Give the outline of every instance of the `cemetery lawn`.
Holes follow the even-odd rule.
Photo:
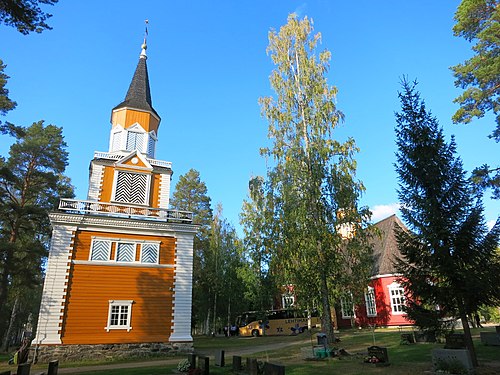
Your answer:
[[[411,332],[411,328],[405,329],[401,332],[397,329],[377,329],[373,334],[371,330],[342,330],[339,335],[341,341],[335,347],[344,349],[351,355],[313,361],[304,359],[311,356],[312,345],[316,344],[316,337],[306,333],[297,336],[248,338],[230,337],[195,337],[194,344],[196,352],[210,356],[210,374],[220,375],[231,374],[232,354],[241,355],[245,364],[245,358],[250,357],[260,360],[285,365],[287,375],[340,374],[344,375],[365,374],[393,374],[398,375],[431,373],[431,351],[435,348],[442,348],[444,344],[424,343],[401,345],[401,333]],[[130,363],[140,361],[144,367],[138,368],[123,368],[121,362],[106,362],[106,364],[113,364],[113,368],[100,371],[91,370],[91,366],[99,363],[83,363],[78,365],[61,363],[59,370],[73,368],[73,373],[122,375],[171,374],[178,364],[185,356],[179,357],[162,357],[169,362],[160,364],[157,359],[142,359],[127,362]],[[500,373],[500,347],[486,346],[480,343],[479,331],[494,331],[493,327],[473,329],[474,341],[480,364],[477,375],[491,375]],[[377,367],[373,364],[363,363],[368,347],[374,344],[375,339],[375,345],[387,347],[390,367]],[[213,355],[218,348],[226,351],[226,366],[222,368],[215,367]],[[4,366],[4,362],[0,365],[0,369],[15,369]],[[36,365],[37,369],[46,370],[45,366]],[[244,352],[251,350],[252,354]]]

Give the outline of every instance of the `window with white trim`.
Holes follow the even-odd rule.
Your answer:
[[[404,314],[404,310],[403,308],[405,305],[404,288],[401,287],[398,283],[394,282],[389,286],[389,293],[391,305],[391,309],[393,314]]]
[[[119,262],[134,262],[135,260],[136,248],[136,244],[135,243],[123,242],[119,242],[117,243],[116,252],[116,261]]]
[[[350,318],[355,317],[353,300],[352,295],[349,296],[341,298],[341,314],[343,319],[347,319]]]
[[[111,241],[107,240],[103,240],[93,239],[91,245],[90,256],[90,260],[95,261],[109,261],[110,259],[111,247]]]
[[[126,150],[128,151],[132,151],[136,150],[142,153],[144,153],[144,141],[146,137],[146,134],[142,132],[130,131],[131,130],[127,131],[126,146]]]
[[[367,316],[369,317],[373,317],[377,315],[376,304],[374,288],[369,286],[366,293],[365,294],[365,301]]]
[[[117,202],[128,203],[146,205],[148,201],[148,195],[150,175],[142,173],[136,173],[118,170],[116,173],[114,196],[113,200]]]
[[[282,305],[284,309],[290,308],[294,306],[295,304],[295,298],[293,294],[283,294],[282,297]]]
[[[151,241],[117,239],[93,237],[92,239],[89,258],[90,261],[126,262],[130,263],[155,264],[159,264],[160,241],[149,242]],[[114,255],[112,260],[111,258],[111,249],[114,248]],[[138,261],[137,259],[137,251],[139,251]]]
[[[109,300],[108,321],[108,325],[104,328],[108,331],[114,329],[125,329],[128,331],[132,330],[131,323],[131,317],[133,300]]]
[[[145,263],[158,264],[159,260],[159,244],[157,243],[144,243],[142,244],[141,245],[141,253],[140,260],[141,258],[141,263]]]

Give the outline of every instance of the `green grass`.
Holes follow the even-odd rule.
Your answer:
[[[375,345],[387,347],[391,365],[387,367],[377,367],[372,364],[363,364],[363,358],[369,346],[373,345],[373,333],[369,330],[345,330],[340,333],[341,342],[337,343],[336,347],[345,349],[351,356],[313,361],[306,361],[303,354],[307,351],[311,352],[312,344],[316,344],[316,338],[307,333],[296,336],[273,336],[254,338],[226,337],[195,337],[194,342],[195,350],[202,353],[212,353],[218,349],[233,350],[262,347],[262,351],[245,357],[257,358],[258,360],[284,364],[288,375],[340,374],[344,375],[371,374],[392,374],[396,375],[421,374],[431,370],[431,349],[443,347],[443,344],[423,343],[408,345],[400,345],[400,334],[399,330],[379,329],[375,331]],[[500,373],[500,347],[483,346],[479,340],[479,331],[494,330],[490,328],[472,330],[476,349],[481,366],[476,374],[483,375],[491,375]],[[181,356],[172,364],[154,366],[153,361],[157,358],[151,360],[151,367],[97,371],[91,371],[92,374],[154,375],[159,374],[171,374],[177,365],[176,364],[186,356]],[[92,365],[139,361],[143,362],[147,359],[136,359],[126,361],[106,362],[62,363],[60,367],[82,367]],[[231,374],[231,357],[226,355],[227,366],[223,368],[218,368],[212,365],[210,369],[210,374],[221,375]],[[291,345],[281,349],[273,350],[268,350],[272,345],[280,343],[290,343]],[[46,370],[46,365],[36,365],[32,373]],[[14,366],[0,365],[0,371],[6,369],[15,370]],[[9,356],[3,355],[2,361],[7,360]]]

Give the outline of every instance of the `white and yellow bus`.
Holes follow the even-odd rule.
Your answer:
[[[253,311],[245,312],[238,316],[236,323],[238,327],[240,336],[253,336],[255,337],[265,335],[292,335],[301,333],[309,329],[320,326],[320,320],[318,312],[314,310],[310,315],[307,310],[289,309],[284,309],[280,310],[271,310],[264,313]]]

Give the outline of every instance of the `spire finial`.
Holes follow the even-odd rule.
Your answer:
[[[142,46],[141,45],[142,50],[140,56],[140,58],[144,58],[147,59],[146,51],[147,47],[147,42],[148,30],[147,26],[149,21],[146,18],[145,23],[145,27],[144,40]]]

